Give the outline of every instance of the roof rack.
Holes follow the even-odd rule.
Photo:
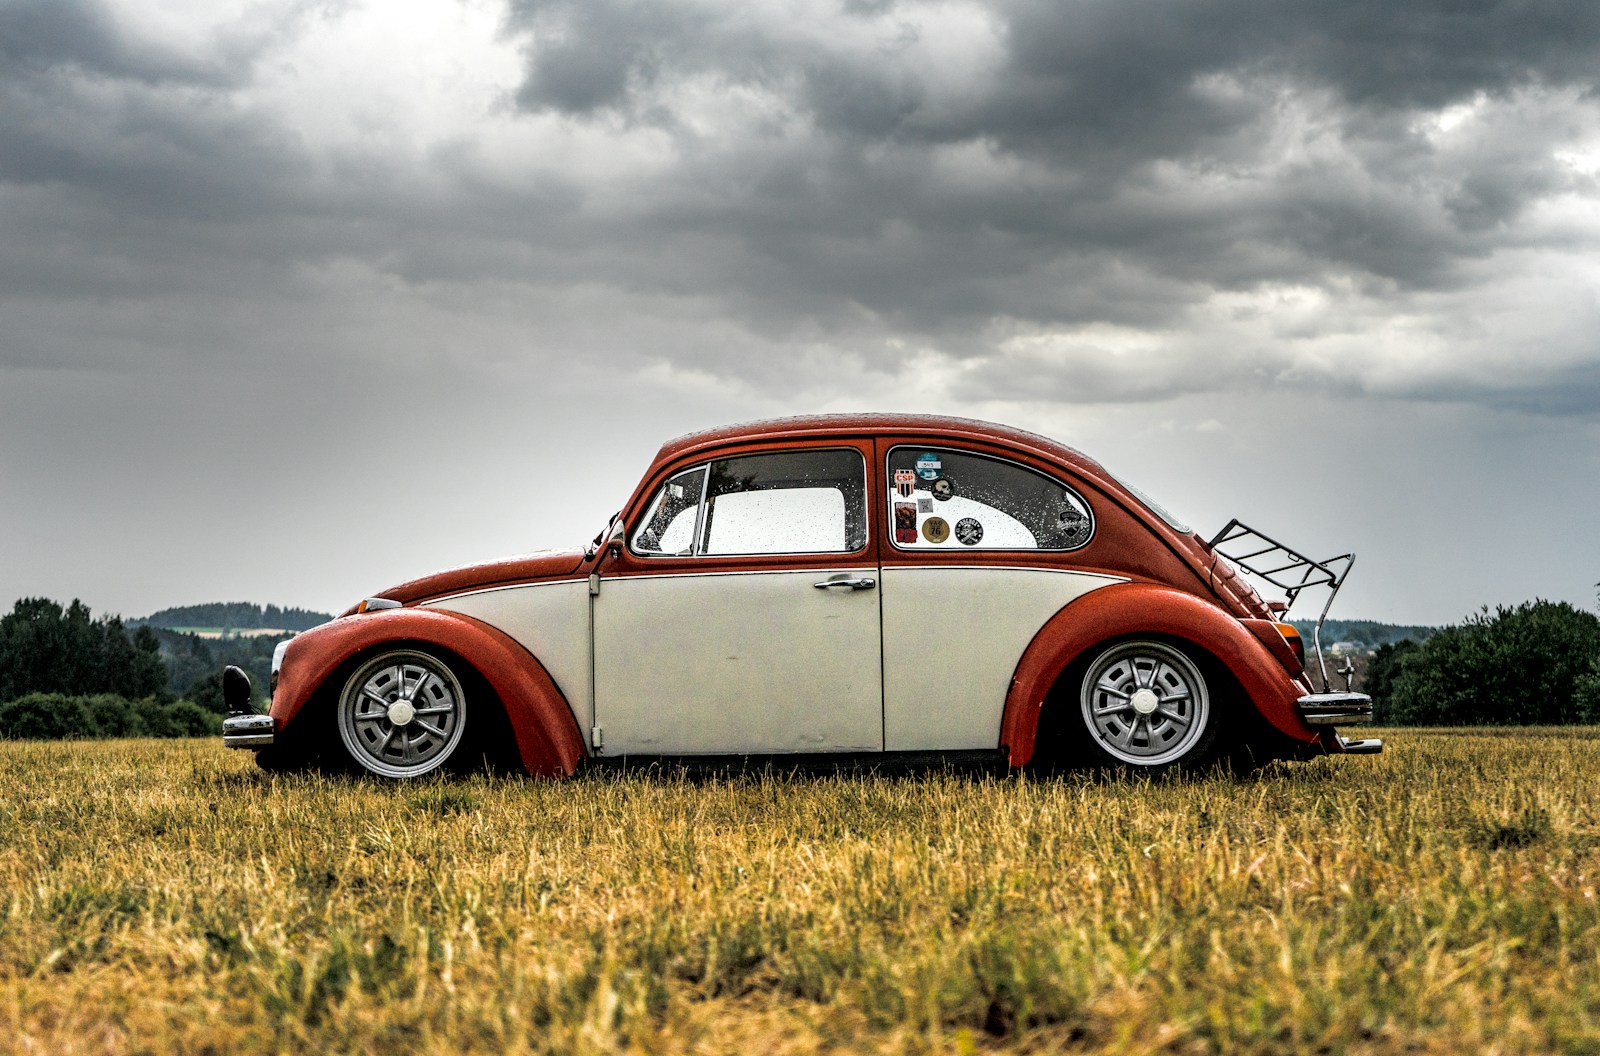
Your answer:
[[[1286,602],[1282,615],[1286,617],[1299,595],[1308,588],[1327,587],[1328,595],[1314,627],[1313,641],[1324,688],[1330,683],[1320,639],[1320,632],[1334,599],[1353,566],[1355,554],[1348,553],[1322,560],[1309,558],[1234,518],[1208,542],[1208,547],[1217,555],[1228,560],[1241,571],[1254,576],[1283,592]]]

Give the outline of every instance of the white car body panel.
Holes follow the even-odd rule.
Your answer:
[[[572,708],[586,742],[593,724],[590,653],[589,596],[587,580],[577,580],[496,588],[459,595],[427,603],[425,607],[461,613],[495,627],[525,647],[542,664]]]
[[[877,751],[883,748],[879,590],[817,589],[813,584],[836,576],[878,578],[877,567],[845,567],[820,570],[604,578],[594,604],[596,724],[602,728],[604,755],[761,754]]]
[[[1030,642],[1047,620],[1067,604],[1099,587],[1128,581],[1122,577],[1039,568],[940,565],[884,568],[882,576],[884,715],[884,748],[889,751],[990,749],[998,747],[1004,705],[1016,666]]]

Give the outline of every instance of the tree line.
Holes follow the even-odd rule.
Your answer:
[[[1351,643],[1364,649],[1373,650],[1408,639],[1415,643],[1426,640],[1437,628],[1424,625],[1399,625],[1367,620],[1349,620],[1329,619],[1324,622],[1321,633],[1321,641],[1326,646],[1336,643]],[[1293,620],[1293,624],[1301,632],[1304,639],[1309,643],[1316,626],[1316,620]]]
[[[1375,722],[1392,725],[1558,725],[1600,723],[1600,617],[1568,604],[1538,600],[1511,607],[1484,608],[1461,624],[1440,628],[1420,643],[1409,638],[1377,647],[1368,666],[1364,688],[1374,699]]]
[[[131,627],[115,615],[96,616],[77,599],[65,606],[46,598],[23,598],[0,621],[0,737],[187,736],[217,734],[226,709],[221,690],[221,668],[233,663],[250,674],[258,701],[264,699],[273,649],[289,634],[213,640],[143,624]],[[304,610],[248,606],[259,614],[308,613]]]
[[[235,630],[278,629],[290,631],[306,630],[330,620],[330,615],[300,608],[271,605],[258,605],[248,602],[224,602],[166,608],[154,613],[140,621],[135,622],[160,628],[211,628]]]

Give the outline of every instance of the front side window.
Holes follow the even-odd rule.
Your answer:
[[[701,466],[677,474],[668,479],[656,496],[641,526],[635,531],[632,541],[632,549],[640,554],[686,556],[692,552],[697,535],[697,518],[704,489],[706,467]]]
[[[888,520],[892,541],[901,549],[1075,550],[1086,544],[1093,535],[1093,514],[1085,501],[1068,487],[1045,475],[1009,461],[942,448],[898,447],[891,450],[888,460]]]
[[[865,463],[859,452],[851,448],[758,454],[720,460],[676,474],[661,487],[633,541],[634,552],[646,555],[735,555],[856,552],[867,545]]]

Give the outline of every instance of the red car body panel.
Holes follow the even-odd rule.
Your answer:
[[[1156,635],[1187,642],[1208,652],[1228,667],[1258,711],[1277,729],[1297,741],[1314,744],[1320,736],[1301,720],[1295,701],[1310,689],[1290,677],[1285,667],[1246,627],[1204,599],[1155,584],[1129,583],[1096,590],[1061,610],[1039,631],[1018,665],[1003,713],[1001,743],[1012,765],[1023,766],[1033,758],[1041,707],[1060,674],[1080,658],[1102,644],[1133,635]]]
[[[468,591],[555,578],[574,572],[584,561],[584,551],[574,549],[543,552],[464,566],[427,575],[398,585],[382,592],[381,597],[409,605]],[[349,617],[359,610],[354,605],[342,614]]]
[[[530,775],[569,776],[587,754],[571,708],[539,661],[504,633],[470,617],[433,609],[399,608],[338,619],[298,635],[294,640],[295,663],[284,667],[270,710],[279,728],[288,730],[318,691],[348,663],[374,648],[404,643],[431,646],[456,655],[493,683],[513,728],[520,757]]]

